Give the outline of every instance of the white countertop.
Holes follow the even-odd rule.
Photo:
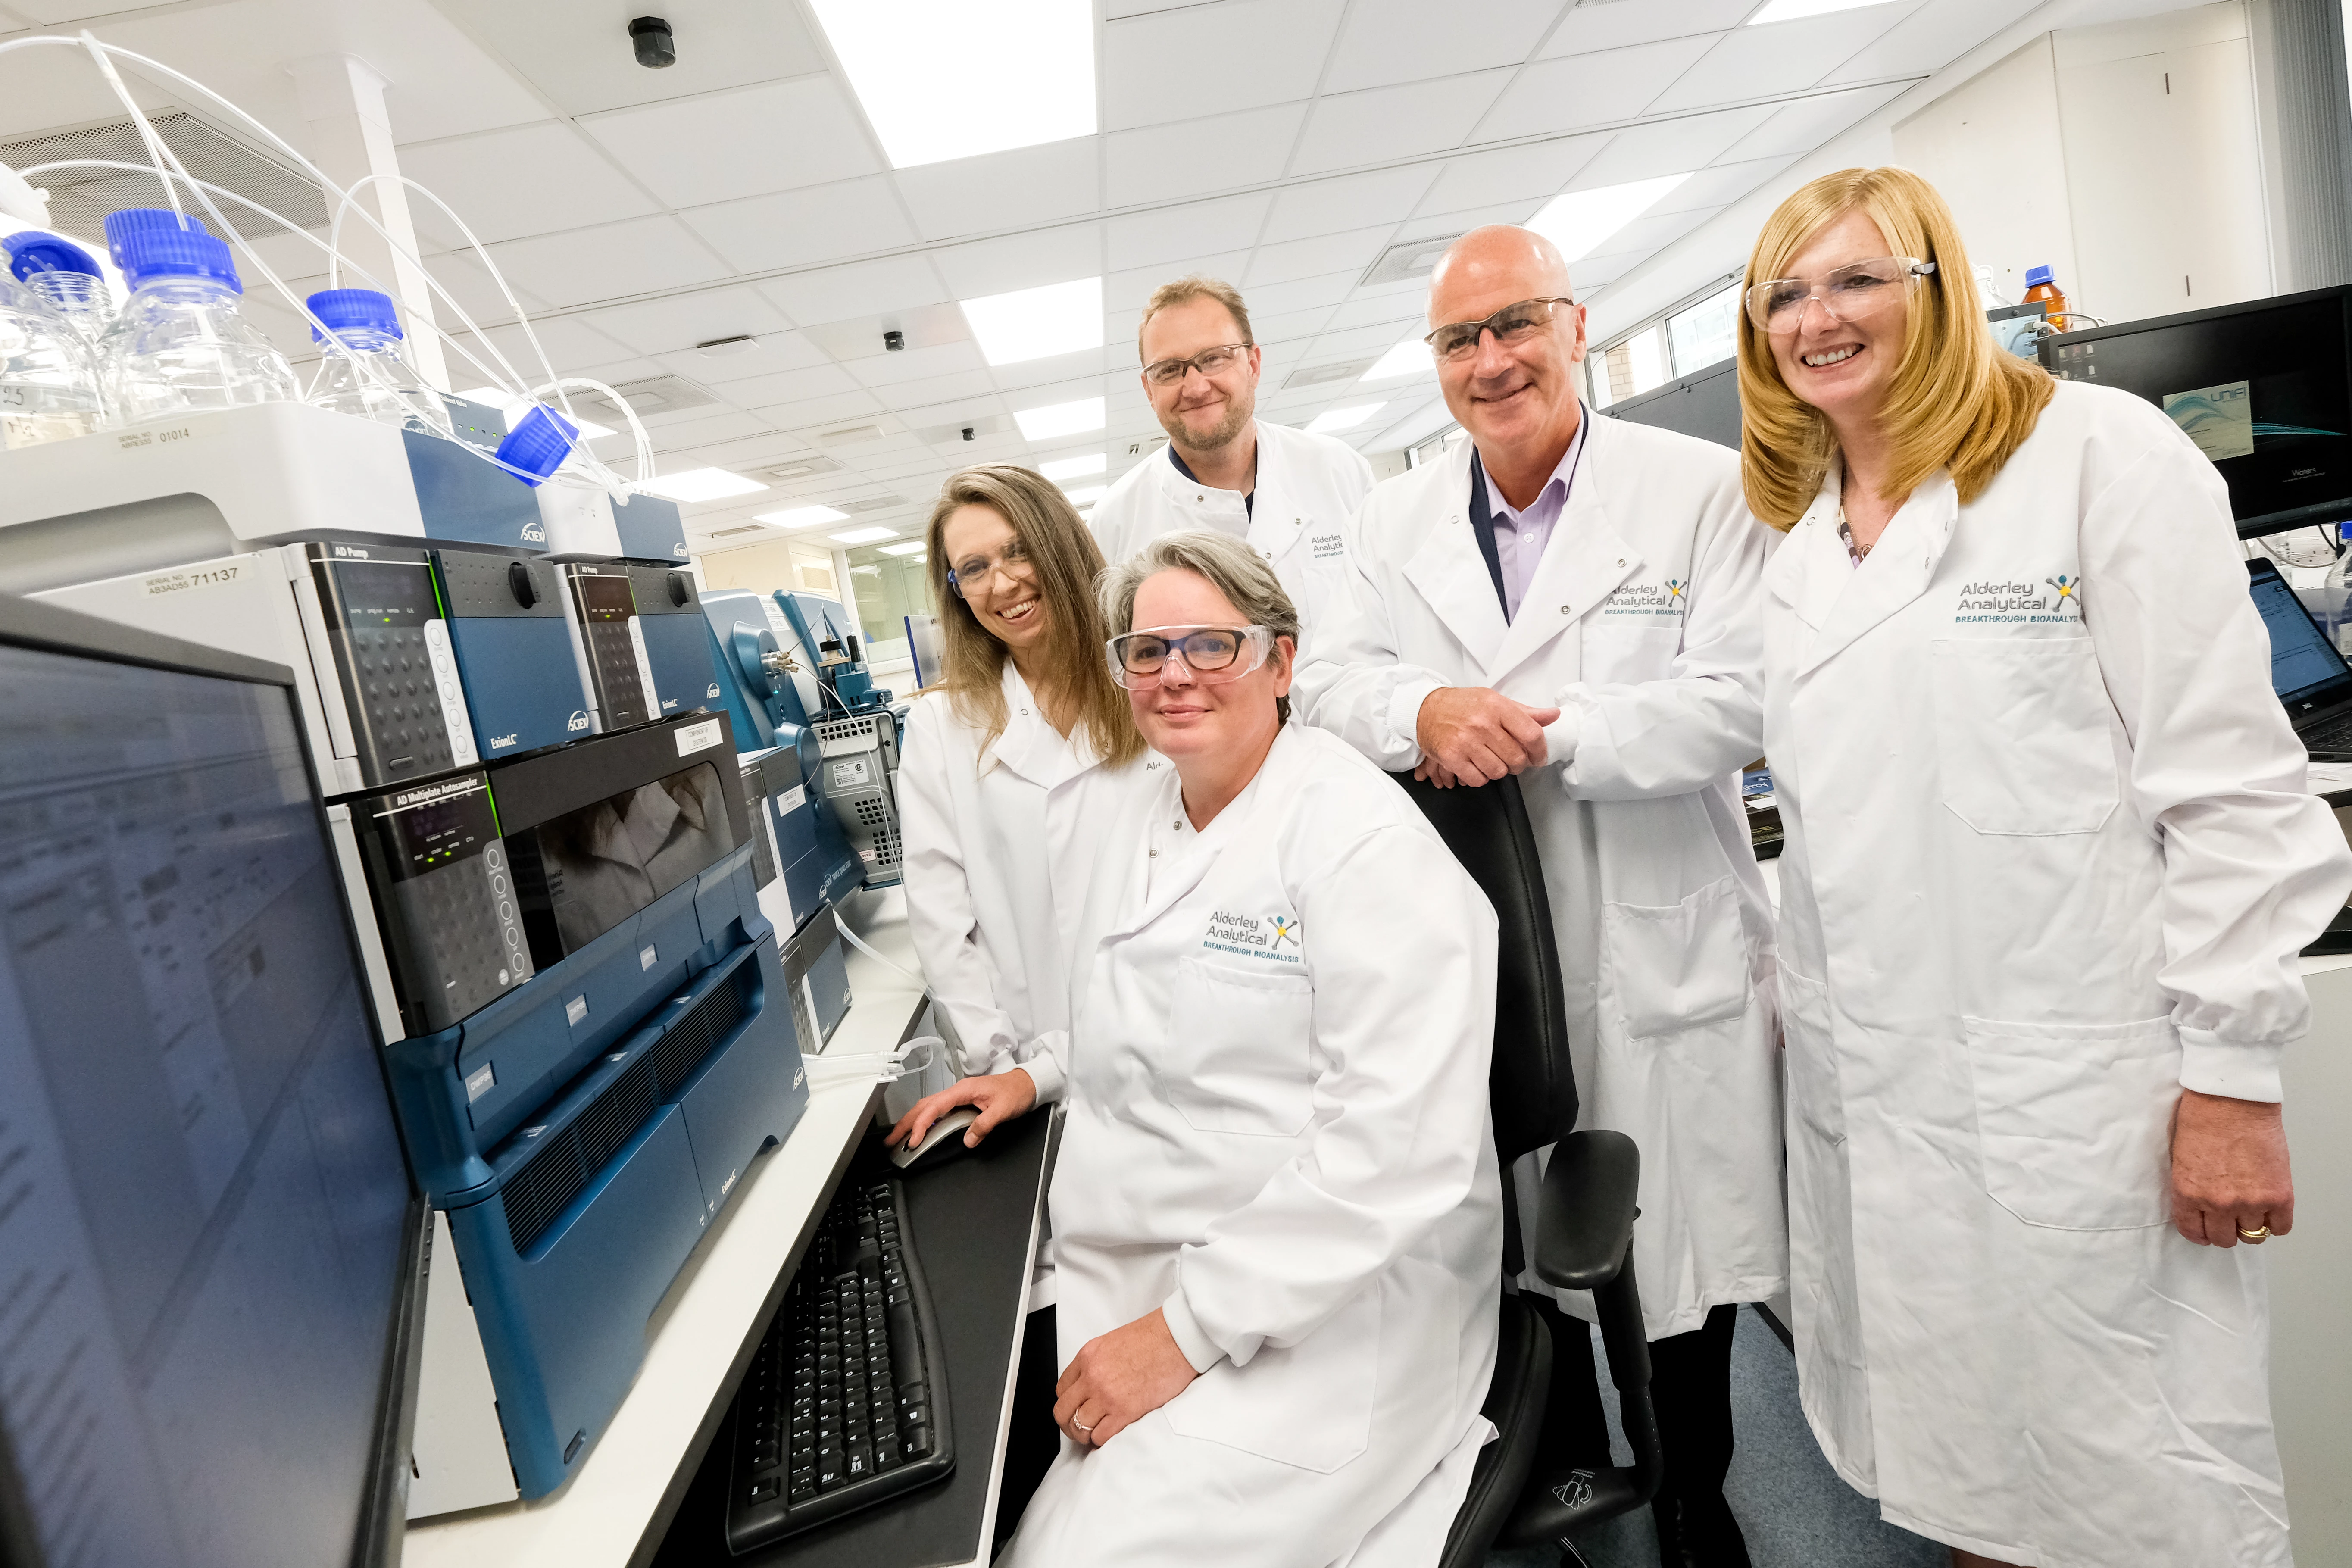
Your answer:
[[[659,1541],[645,1539],[665,1500],[684,1494],[681,1460],[705,1424],[739,1352],[745,1351],[771,1289],[826,1194],[845,1150],[862,1134],[878,1086],[860,1080],[815,1087],[791,1138],[753,1163],[735,1200],[713,1222],[648,1322],[646,1357],[628,1396],[571,1479],[545,1498],[418,1521],[407,1531],[404,1560],[414,1568],[613,1568],[650,1559]],[[854,895],[835,911],[851,929],[908,972],[902,976],[845,943],[852,1004],[824,1054],[886,1050],[897,1045],[923,999],[900,889]]]

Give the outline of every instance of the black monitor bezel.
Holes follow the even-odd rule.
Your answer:
[[[2338,303],[2347,390],[2352,393],[2352,283],[2273,296],[2202,310],[2044,336],[2038,346],[2042,367],[2054,376],[2058,349],[2276,310],[2297,308],[2331,300]],[[2352,490],[2343,496],[2259,516],[2235,519],[2237,537],[2243,540],[2337,521],[2352,515]]]
[[[350,1562],[353,1568],[391,1568],[399,1562],[406,1521],[406,1485],[422,1360],[425,1273],[431,1233],[431,1216],[411,1168],[407,1170],[410,1194],[402,1236],[403,1269],[387,1335],[380,1380],[371,1475],[362,1503]],[[209,647],[31,600],[0,595],[0,644],[153,669],[275,686],[284,689],[312,793],[312,813],[323,845],[333,846],[318,766],[302,723],[294,674],[284,666]],[[0,1562],[37,1568],[43,1561],[29,1506],[5,1429],[0,1429]],[[380,1028],[365,991],[366,968],[350,910],[343,908],[346,949],[362,986],[362,1012],[377,1039],[379,1073],[382,1069]]]

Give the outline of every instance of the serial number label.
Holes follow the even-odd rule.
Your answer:
[[[118,433],[119,449],[131,449],[189,439],[193,437],[192,428],[184,426],[162,430],[136,430]]]
[[[242,567],[230,565],[198,571],[184,571],[159,574],[143,579],[144,593],[152,596],[170,595],[204,587],[229,584],[238,579]]]

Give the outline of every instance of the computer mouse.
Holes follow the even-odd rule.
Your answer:
[[[969,1152],[963,1139],[964,1131],[978,1119],[978,1109],[967,1105],[956,1107],[939,1117],[919,1144],[892,1150],[889,1156],[894,1166],[903,1172],[919,1172]]]

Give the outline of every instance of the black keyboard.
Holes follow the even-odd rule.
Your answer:
[[[2352,711],[2347,711],[2298,732],[2300,737],[2311,754],[2352,752]]]
[[[833,1201],[754,1359],[733,1408],[733,1467],[727,1524],[728,1547],[738,1554],[945,1478],[954,1468],[953,1443],[938,1330],[908,1226],[902,1187],[896,1180],[867,1182],[853,1173]]]

